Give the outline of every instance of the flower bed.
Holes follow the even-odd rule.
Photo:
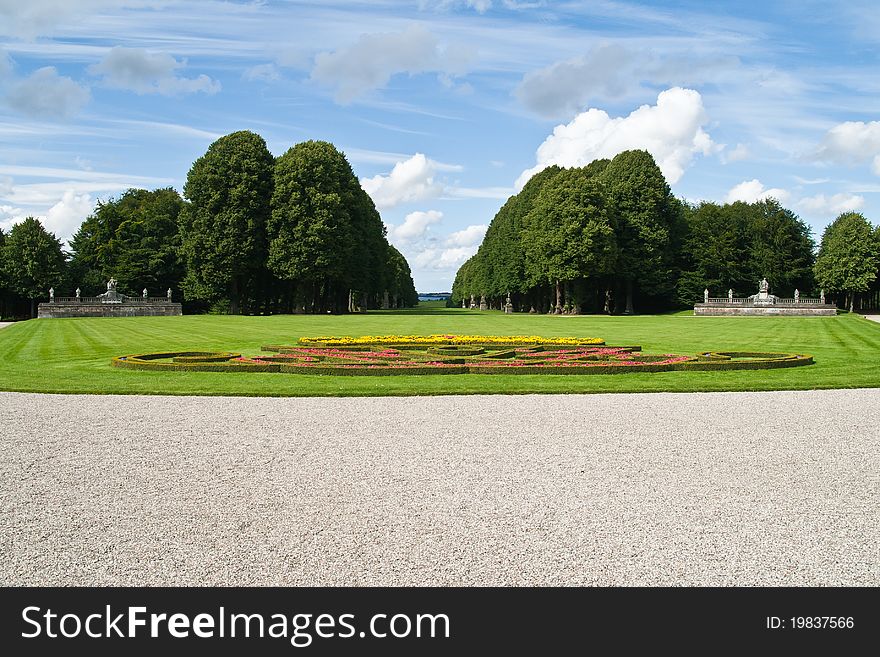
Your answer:
[[[142,370],[216,372],[248,372],[341,375],[509,374],[614,374],[630,372],[649,372],[779,368],[812,364],[812,356],[801,354],[749,352],[703,352],[695,356],[670,354],[643,354],[639,346],[605,346],[603,341],[593,338],[541,338],[533,335],[520,341],[520,336],[458,336],[467,339],[479,337],[492,341],[440,344],[431,341],[438,336],[379,336],[380,338],[411,339],[422,337],[427,341],[419,345],[412,341],[401,347],[392,347],[390,342],[367,342],[365,336],[348,345],[316,346],[316,338],[304,338],[299,345],[262,347],[273,354],[248,357],[229,352],[167,352],[121,356],[111,360],[114,367]],[[575,344],[584,340],[597,341],[592,344]],[[448,340],[456,336],[441,336]],[[335,338],[320,338],[332,342]]]

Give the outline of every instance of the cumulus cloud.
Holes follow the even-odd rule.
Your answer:
[[[439,73],[448,81],[448,77],[463,74],[474,53],[473,49],[461,46],[444,46],[422,25],[411,25],[402,32],[365,34],[353,45],[331,52],[319,53],[315,58],[315,63],[311,73],[311,80],[336,88],[335,100],[344,105],[371,91],[385,86],[393,75],[403,73],[412,75],[429,72]]]
[[[11,85],[5,99],[8,106],[20,113],[39,118],[66,118],[75,115],[90,99],[90,91],[68,77],[60,76],[54,67],[43,67],[33,72],[30,76]]]
[[[827,132],[823,141],[815,155],[815,160],[842,164],[861,164],[872,160],[872,170],[876,175],[880,175],[880,120],[872,122],[844,122],[834,127]]]
[[[423,200],[436,197],[444,192],[445,186],[436,179],[437,171],[456,171],[462,168],[458,166],[442,164],[428,158],[423,154],[417,153],[405,161],[397,162],[388,175],[377,175],[371,178],[362,178],[360,182],[362,187],[371,197],[378,208],[387,209],[403,203]]]
[[[473,255],[476,251],[476,247],[454,247],[450,248],[428,248],[414,256],[415,267],[421,270],[450,271],[457,270],[463,262]]]
[[[470,225],[462,230],[451,233],[446,240],[446,245],[454,247],[473,247],[479,245],[482,241],[488,227],[487,225]]]
[[[440,223],[443,216],[442,212],[432,210],[427,211],[418,211],[410,213],[405,217],[403,223],[397,226],[390,226],[388,232],[388,236],[391,241],[397,243],[407,243],[424,238],[431,225]]]
[[[140,48],[128,48],[117,46],[110,50],[102,61],[89,67],[89,72],[103,77],[106,84],[111,87],[133,91],[139,94],[153,94],[172,95],[201,92],[212,94],[220,91],[220,83],[203,74],[193,78],[177,77],[174,72],[186,65],[167,53],[152,53]]]
[[[78,194],[73,190],[67,190],[59,201],[49,209],[43,222],[44,226],[58,237],[62,239],[68,239],[75,233],[84,219],[93,212],[96,203],[89,194]]]
[[[766,189],[762,183],[757,179],[752,180],[743,182],[733,187],[728,193],[725,199],[726,203],[731,203],[739,201],[751,203],[772,198],[784,204],[790,197],[789,191],[779,188],[774,188]]]
[[[591,109],[576,116],[570,123],[557,126],[537,150],[537,164],[520,175],[515,186],[520,188],[536,173],[551,165],[567,167],[583,166],[598,158],[610,158],[623,151],[631,149],[644,149],[651,153],[668,181],[674,184],[679,180],[696,153],[707,155],[719,149],[702,127],[708,121],[699,92],[675,87],[660,93],[656,105],[643,105],[625,117],[612,118],[603,110]]]
[[[863,196],[845,193],[839,193],[829,196],[821,194],[810,197],[802,198],[796,206],[806,214],[827,217],[833,217],[845,212],[852,212],[857,211],[863,207],[865,200]]]

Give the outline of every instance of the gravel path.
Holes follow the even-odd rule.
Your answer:
[[[866,315],[865,318],[866,319],[876,322],[880,322],[880,315]]]
[[[806,392],[312,399],[76,396],[0,393],[0,584],[19,585],[880,585],[880,389]]]
[[[13,324],[13,322],[0,322],[0,329],[4,328]]]

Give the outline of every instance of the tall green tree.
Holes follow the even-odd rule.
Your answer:
[[[828,292],[845,294],[844,303],[852,312],[856,295],[867,291],[876,279],[880,265],[880,246],[877,235],[866,218],[859,213],[848,212],[840,215],[825,229],[814,268],[817,283]]]
[[[526,293],[530,287],[526,278],[525,251],[520,235],[526,226],[526,218],[543,186],[563,170],[555,165],[546,168],[529,179],[520,192],[510,197],[491,221],[479,250],[480,258],[485,264],[485,288],[479,292],[494,297],[502,297],[509,293]]]
[[[563,285],[578,279],[604,276],[613,270],[617,254],[617,248],[612,215],[608,204],[605,186],[585,169],[569,169],[560,172],[542,187],[527,217],[521,240],[525,249],[526,273],[533,284],[549,283],[555,287],[556,311],[561,311],[563,300]]]
[[[747,260],[752,281],[752,295],[757,289],[757,283],[763,278],[767,278],[774,293],[780,296],[791,297],[795,289],[808,290],[813,288],[813,270],[815,245],[808,225],[774,199],[769,199],[751,204],[735,203],[728,209],[730,213],[743,213],[750,242]]]
[[[88,290],[99,290],[111,276],[117,279],[120,290],[130,294],[140,294],[140,290],[146,286],[153,294],[164,295],[167,288],[179,288],[184,275],[183,265],[180,255],[179,215],[185,204],[173,187],[151,191],[140,189],[129,189],[118,198],[99,203],[96,209],[83,223],[71,241],[72,258],[70,262],[72,283]]]
[[[345,157],[330,142],[308,141],[294,146],[277,159],[275,170],[275,186],[271,201],[271,216],[268,224],[269,246],[268,266],[275,276],[295,285],[297,302],[308,311],[319,312],[325,311],[340,312],[346,305],[352,289],[364,287],[373,291],[377,283],[376,273],[384,265],[386,245],[383,226],[372,202],[365,194]]]
[[[633,296],[635,284],[641,290],[653,294],[671,292],[674,282],[674,232],[678,206],[662,173],[650,154],[643,150],[630,150],[618,154],[602,170],[600,178],[607,186],[609,199],[617,218],[616,235],[618,250],[616,273],[624,283],[627,313],[633,313]]]
[[[33,217],[29,217],[13,226],[5,240],[2,259],[5,275],[9,286],[14,292],[30,301],[31,318],[35,316],[35,300],[48,297],[48,289],[59,285],[63,278],[66,258],[60,241],[43,227],[42,223]]]
[[[208,301],[228,299],[231,313],[239,314],[244,293],[253,279],[259,276],[266,260],[266,226],[269,218],[273,184],[274,159],[261,136],[248,131],[238,131],[222,137],[210,145],[207,152],[194,163],[188,174],[183,194],[189,203],[180,214],[181,250],[187,270],[183,288],[187,298]]]

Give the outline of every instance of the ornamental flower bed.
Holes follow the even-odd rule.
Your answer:
[[[639,346],[607,346],[598,338],[541,338],[537,336],[364,336],[360,338],[302,338],[297,345],[262,347],[272,355],[243,356],[229,352],[167,352],[121,356],[111,360],[114,367],[144,370],[218,372],[244,372],[339,375],[510,374],[614,374],[628,372],[651,372],[774,368],[807,365],[813,362],[812,356],[801,354],[748,352],[702,352],[696,355],[644,354]],[[349,341],[343,344],[335,344],[336,340]]]

